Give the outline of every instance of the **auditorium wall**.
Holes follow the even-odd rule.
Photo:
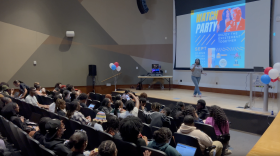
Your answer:
[[[242,91],[248,91],[250,90],[249,85],[249,81],[250,81],[248,72],[243,72],[223,71],[205,71],[207,74],[207,76],[202,76],[202,78],[200,82],[200,86],[210,88],[224,89],[233,90],[237,90],[231,93],[235,94],[239,94],[238,90]],[[276,22],[276,16],[279,16],[280,10],[279,11],[280,6],[280,2],[277,0],[273,0],[272,11],[272,20],[273,24],[271,33],[276,32],[276,36],[273,36],[271,39],[272,44],[271,49],[272,54],[271,57],[272,64],[277,63],[275,62],[280,62],[280,55],[279,51],[280,47],[279,43],[280,29],[279,22]],[[174,78],[173,79],[173,84],[175,85],[194,86],[192,81],[191,78],[191,71],[189,70],[174,70],[173,73]],[[279,89],[278,88],[278,83],[280,82],[271,83],[274,89],[270,89],[269,92],[273,93],[277,93]],[[255,91],[261,91],[261,89],[256,87]],[[172,28],[176,28],[175,27],[175,21],[173,21],[174,27]],[[173,50],[175,52],[175,47],[174,45]],[[175,53],[173,53],[173,59],[175,58],[174,55]],[[175,15],[175,12],[173,12],[173,15]],[[174,33],[174,34],[173,38],[176,34]],[[172,30],[175,32],[175,30],[175,29]],[[182,82],[179,81],[182,80]]]
[[[1,53],[0,62],[1,69],[0,80],[12,84],[13,80],[19,79],[31,86],[36,81],[40,82],[41,86],[48,87],[52,87],[57,82],[68,83],[78,86],[92,86],[92,78],[88,76],[88,65],[93,64],[97,65],[96,85],[103,85],[106,83],[113,83],[112,79],[102,83],[101,81],[115,75],[109,68],[109,63],[118,61],[122,69],[121,74],[118,78],[118,84],[137,84],[138,80],[137,75],[146,75],[151,69],[151,64],[157,63],[162,65],[162,69],[167,70],[166,75],[173,75],[172,53],[173,49],[172,20],[172,0],[148,0],[147,4],[150,10],[147,14],[141,15],[137,7],[136,0],[26,0],[22,1],[14,0],[0,0],[0,49]],[[65,31],[75,31],[75,38],[69,38],[65,36]],[[33,65],[33,61],[37,61],[37,65]]]

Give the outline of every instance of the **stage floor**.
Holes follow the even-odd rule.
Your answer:
[[[260,97],[255,97],[251,108],[245,109],[243,109],[243,108],[248,101],[249,103],[249,96],[235,95],[217,93],[207,92],[202,92],[203,95],[201,99],[205,99],[207,107],[208,106],[217,105],[225,109],[227,109],[239,111],[252,113],[256,114],[271,115],[271,111],[273,111],[275,116],[278,112],[279,108],[278,100],[270,98],[269,101],[269,111],[265,112],[262,110],[263,106],[263,99]],[[200,99],[199,97],[193,97],[193,92],[192,90],[180,89],[174,89],[168,90],[167,88],[163,90],[152,89],[138,90],[126,88],[136,93],[136,95],[140,95],[143,92],[147,93],[149,97],[167,100],[178,101],[182,101],[186,103],[195,104],[198,102],[196,101]],[[118,91],[116,92],[123,93],[125,92],[124,91]],[[238,107],[242,107],[242,108],[238,108]]]

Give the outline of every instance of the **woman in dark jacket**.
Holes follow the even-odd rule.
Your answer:
[[[8,104],[3,108],[1,112],[4,117],[9,120],[17,126],[23,130],[29,133],[31,130],[31,128],[27,127],[26,123],[24,122],[24,118],[19,116],[18,114],[19,112],[19,108],[18,104],[14,103],[10,103]]]
[[[111,102],[109,98],[104,98],[104,99],[101,104],[101,106],[97,109],[105,113],[106,114],[110,114],[110,113],[112,110],[111,106]]]
[[[39,131],[35,132],[33,136],[33,138],[40,142],[42,145],[45,138],[46,133],[45,124],[50,120],[52,119],[48,117],[44,117],[40,119],[39,124]]]

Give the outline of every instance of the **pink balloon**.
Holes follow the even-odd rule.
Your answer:
[[[118,64],[120,63],[116,62],[113,64],[117,67],[120,65]]]

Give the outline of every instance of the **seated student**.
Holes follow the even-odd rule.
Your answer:
[[[55,88],[53,91],[54,92],[60,92],[62,84],[59,82],[60,83],[56,83]]]
[[[62,121],[55,119],[51,119],[53,120],[49,120],[45,125],[46,133],[47,131],[45,138],[43,142],[43,145],[47,148],[53,151],[54,151],[55,154],[59,156],[67,156],[71,151],[69,148],[64,145],[65,140],[63,139],[61,139],[61,137],[63,134],[65,130],[65,126],[62,122]]]
[[[122,95],[118,94],[117,93],[115,101],[116,100],[117,101],[118,100],[122,100],[121,96]]]
[[[13,95],[13,91],[11,91],[11,95],[9,93],[9,87],[6,85],[2,85],[1,88],[0,93],[6,96],[14,96]]]
[[[125,90],[125,93],[122,95],[122,99],[130,100],[129,96],[130,90]]]
[[[165,152],[167,156],[181,156],[181,154],[173,147],[169,145],[169,143],[172,137],[172,133],[169,128],[168,128],[163,127],[158,130],[155,131],[153,135],[154,141],[150,141],[148,145],[148,147]]]
[[[76,91],[72,91],[70,94],[70,97],[71,101],[77,100],[78,96],[78,93]]]
[[[113,102],[111,94],[106,94],[105,97],[106,98],[110,99],[111,102]]]
[[[140,105],[139,109],[145,112],[147,112],[147,108],[145,107],[146,105],[146,98],[141,98],[139,99]]]
[[[114,104],[114,107],[116,108],[112,109],[111,113],[112,113],[116,116],[118,117],[120,112],[121,113],[122,113],[126,111],[126,110],[123,109],[123,104],[121,100],[116,100]]]
[[[122,138],[119,131],[119,121],[118,117],[114,116],[113,117],[112,115],[108,117],[107,120],[107,127],[106,131],[107,133],[112,135],[114,139],[118,139],[122,140]]]
[[[160,104],[156,102],[155,102],[153,103],[152,103],[151,107],[152,111],[148,113],[146,113],[144,114],[147,119],[147,120],[151,120],[150,127],[154,126],[159,127],[169,127],[171,124],[171,122],[169,118],[164,114],[158,111],[160,110],[161,104]]]
[[[41,90],[41,86],[37,85],[33,87],[36,88],[35,94],[38,95],[42,96]]]
[[[98,150],[98,156],[117,156],[118,151],[116,146],[114,142],[110,140],[106,140],[108,141],[104,141],[99,145]]]
[[[49,109],[49,105],[43,105],[39,104],[35,95],[35,93],[36,89],[34,87],[30,87],[29,91],[29,95],[25,98],[25,102],[33,105],[36,106],[44,108]]]
[[[87,94],[83,93],[81,93],[78,98],[78,99],[80,102],[81,107],[86,108],[87,108],[86,102],[88,97]]]
[[[59,92],[54,93],[56,94],[53,98],[53,104],[52,102],[49,106],[49,111],[54,112],[52,113],[56,112],[56,103],[57,99],[62,99],[62,97],[57,93]]]
[[[131,142],[133,143],[139,148],[142,146],[146,146],[148,142],[147,138],[146,136],[138,137],[141,136],[141,133],[143,126],[141,119],[137,118],[139,117],[131,116],[129,116],[121,120],[119,128],[119,130],[121,134],[122,140],[127,142]]]
[[[196,105],[197,113],[198,117],[203,120],[204,120],[209,116],[209,112],[206,106],[206,102],[202,99],[201,99],[197,101],[197,107]]]
[[[85,131],[79,131],[79,130],[77,131],[71,136],[69,140],[69,144],[73,145],[72,152],[67,155],[68,156],[84,156],[84,152],[87,146],[88,142],[88,137]],[[91,151],[89,155],[89,156],[93,156],[97,155],[97,152]]]
[[[216,156],[220,156],[222,153],[223,146],[220,141],[215,141],[213,142],[211,138],[208,135],[201,131],[196,129],[196,128],[194,125],[194,120],[193,116],[189,115],[188,115],[184,117],[184,122],[178,130],[177,132],[180,133],[191,136],[197,138],[198,142],[199,142],[200,148],[203,154],[204,152],[206,147],[211,147],[209,146],[215,145],[216,147]],[[214,149],[213,148],[210,152],[210,156],[212,156],[214,151]]]
[[[93,129],[100,131],[104,131],[102,125],[100,124],[104,124],[102,123],[107,122],[106,118],[106,114],[105,113],[100,111],[100,112],[97,113],[95,118],[94,118],[91,127],[92,125]]]
[[[84,117],[84,116],[80,111],[79,113],[80,107],[80,106],[79,102],[75,100],[76,101],[72,101],[69,105],[69,110],[67,110],[66,118],[67,116],[68,118],[76,121],[82,123],[80,124],[89,125],[89,127],[92,123],[91,122],[91,118],[90,116],[86,117]]]
[[[66,116],[67,111],[66,110],[66,104],[64,100],[62,99],[57,99],[56,103],[56,107],[55,112],[56,113],[61,116]]]
[[[164,107],[161,111],[161,113],[165,114],[166,116],[170,116],[171,112],[171,109],[168,107]]]
[[[148,95],[147,97],[147,94],[144,92],[140,94],[139,98],[143,98],[147,99]]]
[[[63,99],[66,103],[69,102],[71,102],[70,95],[71,92],[70,91],[61,89],[61,91],[63,91],[62,95]]]
[[[174,106],[176,107],[172,109],[171,114],[170,116],[175,119],[178,119],[179,117],[182,113],[182,112],[185,108],[185,104],[182,102],[177,102],[176,106]]]
[[[46,131],[45,126],[48,121],[52,119],[48,117],[42,117],[39,122],[39,130],[34,133],[33,138],[38,141],[39,141],[40,144],[43,144],[44,142],[45,137],[46,133]]]
[[[190,115],[194,118],[194,122],[197,123],[204,123],[202,119],[200,119],[196,113],[195,109],[192,105],[188,105],[185,109],[182,114],[185,116]],[[184,116],[182,119],[183,122],[184,118],[183,120]]]
[[[1,111],[7,104],[12,102],[12,100],[10,98],[6,97],[4,97],[1,93],[0,96],[0,113],[1,115]]]
[[[225,113],[221,107],[214,105],[212,106],[211,107],[209,117],[206,118],[205,124],[207,124],[213,126],[216,134],[217,136],[229,134],[229,125],[227,117]],[[228,155],[232,153],[232,151],[228,149],[225,150],[225,155]],[[228,143],[228,140],[227,142],[223,142],[223,146],[226,147],[227,147]]]
[[[74,86],[69,84],[69,85],[66,86],[66,89],[71,92],[75,91],[75,90]]]
[[[19,108],[18,104],[14,103],[10,103],[8,104],[3,108],[1,112],[2,116],[6,118],[8,120],[9,120],[20,128],[24,131],[26,131],[28,133],[33,130],[35,129],[32,128],[27,126],[24,120],[24,117],[20,117],[18,114],[19,112]]]
[[[104,99],[101,104],[101,106],[97,109],[100,111],[104,112],[106,114],[110,114],[111,110],[112,112],[111,102],[109,98],[104,98]]]
[[[132,100],[128,100],[125,105],[126,105],[126,112],[121,113],[119,114],[119,118],[126,118],[128,116],[132,116],[130,115],[137,117],[138,117],[139,105],[139,99],[131,93],[128,94],[133,97],[135,100],[135,106],[134,103]]]

